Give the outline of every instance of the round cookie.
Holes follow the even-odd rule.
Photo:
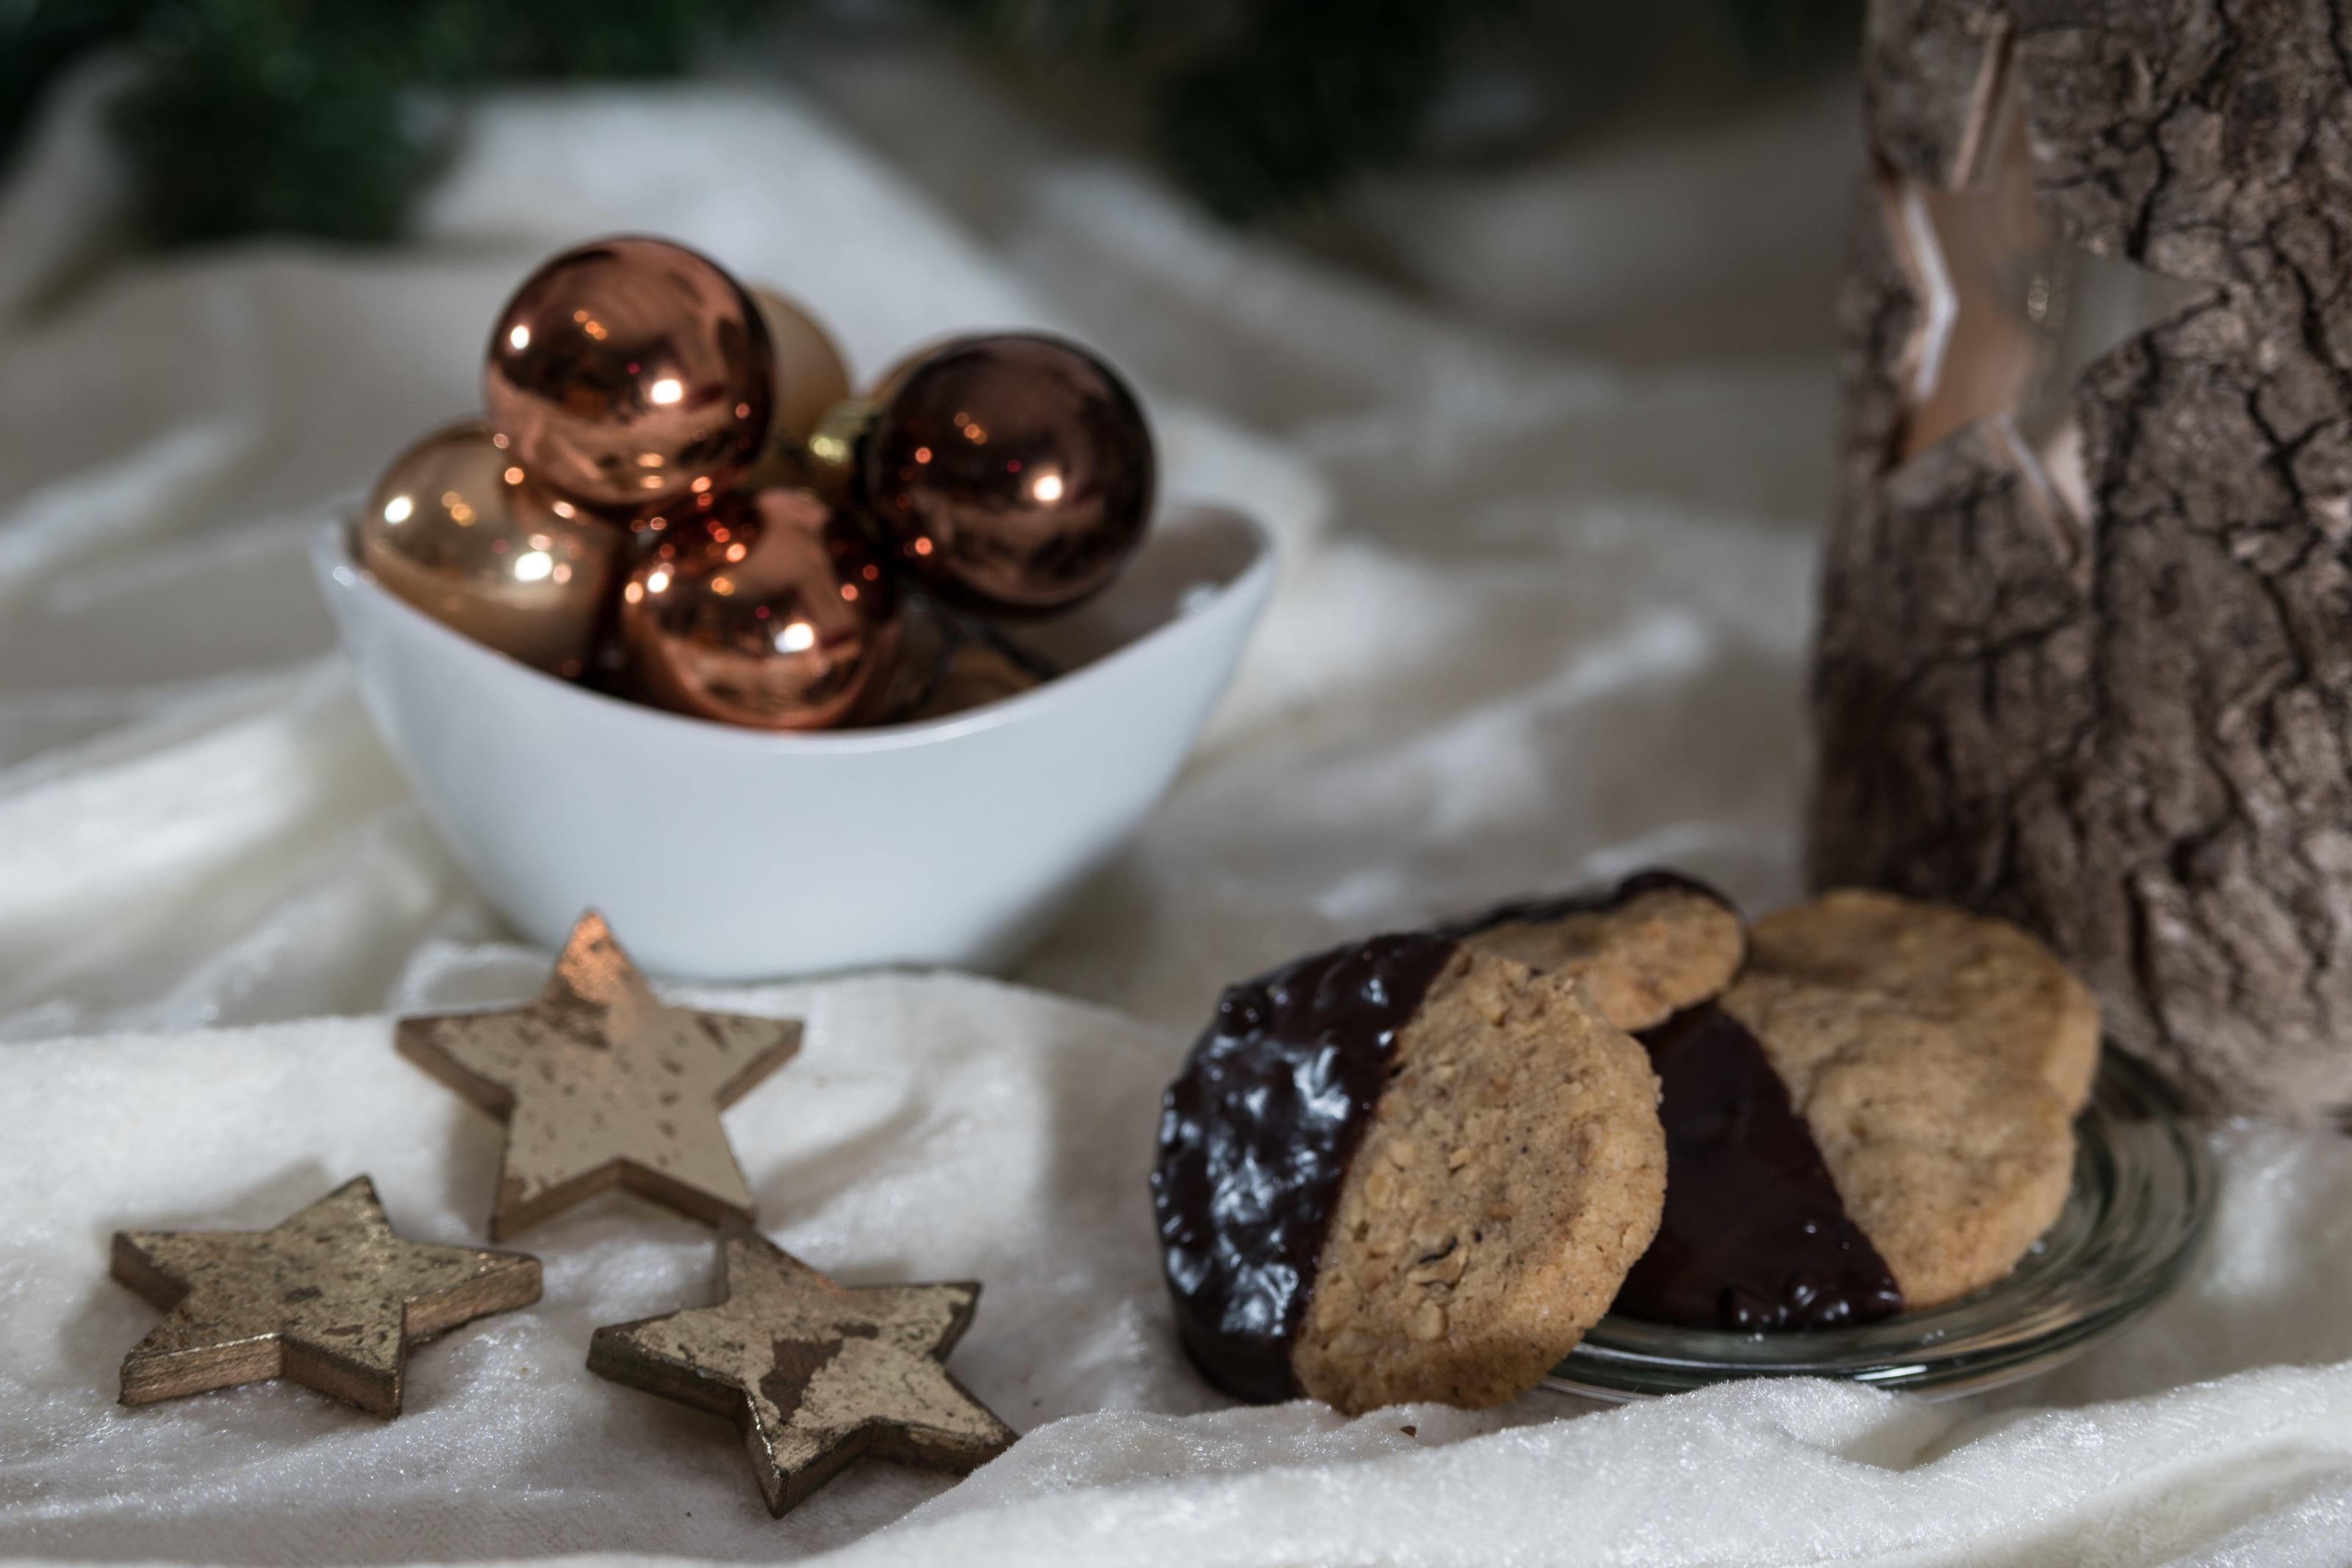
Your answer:
[[[1639,1036],[1663,1084],[1660,1111],[1667,1147],[1668,1184],[1657,1237],[1629,1274],[1611,1310],[1634,1319],[1742,1333],[1831,1328],[1874,1321],[1902,1311],[1902,1292],[1882,1257],[1850,1216],[1814,1138],[1759,1040],[1718,1004],[1703,1002]]]
[[[1666,1181],[1655,1078],[1639,1044],[1599,1015],[1572,982],[1435,936],[1412,934],[1352,944],[1232,988],[1165,1100],[1152,1186],[1168,1280],[1188,1349],[1213,1383],[1261,1401],[1309,1394],[1350,1414],[1415,1398],[1474,1406],[1497,1404],[1533,1385],[1601,1315],[1657,1226]]]
[[[2069,1115],[2084,1104],[2095,1071],[2101,1030],[2098,1006],[2087,988],[2048,947],[2013,925],[1957,908],[1864,889],[1838,889],[1763,917],[1751,928],[1747,972],[1883,993],[1913,1015],[1940,1023],[2011,1065],[2046,1080]]]
[[[1899,1287],[1906,1309],[1930,1308],[2001,1279],[2055,1219],[2069,1191],[2074,1147],[2069,1111],[2042,1074],[1992,1051],[1963,1029],[1913,1012],[1890,996],[1751,970],[1727,990],[1718,1005],[1754,1035],[1811,1132],[1849,1217],[1874,1246]]]
[[[1301,1390],[1349,1413],[1423,1398],[1473,1408],[1501,1403],[1534,1385],[1603,1314],[1656,1229],[1667,1176],[1656,1080],[1639,1044],[1602,1018],[1568,979],[1468,948],[1449,964],[1394,1045],[1388,1079],[1339,1198],[1292,1362]]]
[[[1673,1014],[1718,995],[1741,966],[1745,940],[1739,917],[1727,900],[1702,884],[1669,873],[1651,872],[1628,879],[1608,894],[1506,905],[1444,930],[1472,947],[1579,980],[1601,1014],[1622,1030],[1635,1031],[1660,1025]]]

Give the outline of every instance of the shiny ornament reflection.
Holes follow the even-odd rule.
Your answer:
[[[1067,606],[1108,585],[1141,542],[1154,495],[1154,458],[1150,436],[1136,398],[1112,370],[1074,344],[1036,335],[1007,334],[958,340],[884,379],[862,461],[863,499],[908,567],[943,595],[970,606],[1004,612],[1041,612]]]
[[[576,677],[593,653],[625,542],[624,530],[530,484],[512,456],[496,446],[486,424],[469,421],[425,437],[395,460],[372,493],[354,528],[359,560],[393,593],[468,638],[552,674]]]
[[[539,483],[577,503],[629,511],[728,486],[754,458],[768,431],[774,394],[773,354],[758,308],[725,271],[690,250],[656,239],[622,237],[585,245],[551,259],[529,277],[501,312],[493,329],[484,379],[489,422],[507,449]]]
[[[825,728],[855,721],[869,713],[891,678],[900,631],[898,598],[892,580],[862,534],[806,490],[773,488],[724,497],[708,511],[667,529],[623,589],[620,616],[627,675],[635,695],[667,709],[722,722],[784,730]]]

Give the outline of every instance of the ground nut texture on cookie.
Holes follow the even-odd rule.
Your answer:
[[[1242,1396],[1271,1400],[1304,1392],[1353,1412],[1411,1398],[1492,1405],[1531,1386],[1601,1316],[1656,1228],[1666,1179],[1655,1078],[1639,1044],[1593,1009],[1572,982],[1436,936],[1385,937],[1318,956],[1232,989],[1166,1101],[1155,1186],[1167,1271],[1190,1350],[1212,1381]]]

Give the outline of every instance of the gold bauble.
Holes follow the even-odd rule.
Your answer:
[[[626,538],[625,530],[535,486],[510,455],[497,447],[485,423],[472,420],[430,434],[400,455],[379,482],[354,526],[357,558],[383,586],[415,608],[477,642],[556,675],[574,677],[587,668],[609,603]]]

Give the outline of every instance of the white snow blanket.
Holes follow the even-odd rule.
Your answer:
[[[1761,906],[1794,894],[1803,652],[1832,412],[1831,364],[1819,350],[1675,360],[1692,322],[1817,308],[1852,156],[1847,101],[1804,106],[1715,137],[1504,178],[1390,185],[1362,208],[1421,285],[1411,296],[1207,225],[1132,166],[1081,160],[940,61],[846,58],[797,91],[709,87],[503,99],[484,106],[414,246],[377,253],[276,244],[101,266],[115,188],[81,86],[0,194],[0,1553],[34,1559],[268,1563],[800,1558],[876,1564],[2343,1563],[2352,1552],[2352,1143],[2250,1126],[2214,1131],[2225,1184],[2213,1244],[2189,1284],[2145,1324],[2073,1365],[1997,1395],[1938,1405],[1822,1383],[1745,1385],[1613,1411],[1541,1393],[1480,1417],[1416,1406],[1345,1422],[1315,1406],[1229,1409],[1175,1351],[1142,1186],[1159,1093],[1222,982],[1328,940],[1671,861]],[[478,1242],[496,1162],[497,1127],[391,1053],[391,1015],[529,997],[549,956],[515,945],[431,837],[355,701],[301,555],[310,522],[423,429],[473,408],[485,324],[531,261],[565,242],[619,228],[672,234],[814,305],[864,371],[945,329],[1045,323],[1099,343],[1146,387],[1173,490],[1244,505],[1284,540],[1286,575],[1233,694],[1174,789],[1120,862],[1014,976],[866,974],[675,996],[809,1020],[805,1051],[728,1114],[770,1235],[847,1282],[978,1277],[986,1290],[952,1370],[1026,1436],[969,1480],[866,1463],[780,1522],[766,1516],[725,1424],[593,1378],[583,1364],[592,1327],[709,1300],[715,1254],[708,1230],[630,1197],[598,1200],[519,1239],[547,1269],[541,1304],[465,1327],[417,1353],[403,1416],[383,1424],[295,1386],[261,1385],[126,1411],[113,1404],[117,1364],[155,1313],[105,1274],[116,1228],[262,1228],[362,1170],[412,1239]],[[1544,347],[1567,331],[1653,356],[1632,371]]]

